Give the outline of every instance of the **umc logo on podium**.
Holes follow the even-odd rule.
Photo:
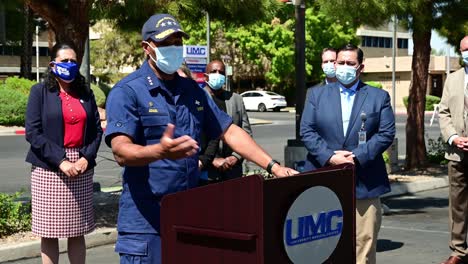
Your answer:
[[[342,234],[343,222],[343,213],[341,204],[335,193],[329,188],[322,186],[316,186],[308,189],[299,195],[289,209],[284,225],[283,232],[283,240],[286,252],[291,261],[296,264],[309,263],[322,263],[328,259],[335,249]]]

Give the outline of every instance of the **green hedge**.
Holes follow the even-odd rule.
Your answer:
[[[9,90],[13,90],[18,91],[26,95],[29,95],[31,87],[35,84],[37,83],[37,82],[27,79],[21,78],[14,76],[15,77],[10,77],[6,79],[4,83],[4,87]]]
[[[91,84],[91,88],[93,91],[96,101],[97,106],[102,108],[105,107],[106,99],[106,95],[102,89],[97,85],[95,84]]]
[[[383,87],[382,83],[374,81],[368,81],[364,83],[367,84],[367,85],[382,89]]]
[[[0,125],[7,126],[24,126],[26,109],[29,93],[31,88],[36,82],[26,79],[15,77],[10,77],[5,80],[3,84],[0,84]],[[107,85],[103,83],[98,84],[92,84],[91,88],[95,94],[96,102],[99,107],[105,107],[106,98],[111,88]]]
[[[18,192],[12,195],[0,193],[0,238],[19,232],[31,230],[31,202],[21,202],[17,201],[21,194],[21,192]]]
[[[6,87],[3,84],[0,88],[0,125],[11,126],[24,126],[26,109],[28,99],[28,95],[23,93],[19,90],[13,90]]]
[[[434,104],[439,104],[441,99],[440,97],[430,95],[426,95],[426,99],[425,108],[426,111],[433,111],[434,109]],[[408,108],[408,101],[409,97],[408,96],[404,96],[406,97],[403,97],[403,102],[406,108]]]

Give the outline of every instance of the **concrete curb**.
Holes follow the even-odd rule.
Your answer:
[[[23,135],[25,134],[25,130],[23,129],[16,129],[4,128],[0,130],[0,136],[15,135]]]
[[[395,182],[391,184],[391,192],[385,194],[380,197],[388,197],[397,196],[414,193],[441,188],[447,187],[449,184],[448,176],[443,176],[441,177],[437,177],[426,179],[419,180],[414,182]]]
[[[270,124],[274,123],[272,121],[268,120],[253,118],[249,118],[250,125],[252,126],[257,125]]]
[[[40,239],[28,242],[23,242],[15,244],[7,245],[0,246],[0,263],[17,260],[38,257],[40,256]],[[86,247],[89,248],[115,243],[117,236],[117,230],[114,228],[100,228],[85,236],[86,243]],[[60,254],[67,251],[67,239],[59,239],[59,248]]]

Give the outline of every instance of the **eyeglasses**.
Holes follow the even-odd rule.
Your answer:
[[[69,62],[73,63],[77,63],[78,62],[74,59],[63,59],[61,60],[60,61],[60,62],[65,63],[66,62],[71,63]]]

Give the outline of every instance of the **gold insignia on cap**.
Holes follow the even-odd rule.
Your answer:
[[[155,104],[154,103],[150,101],[148,104],[150,108],[151,107]]]
[[[155,35],[155,37],[154,35],[155,39],[162,39],[175,32],[175,30],[173,29],[169,29],[167,30],[166,30],[160,33]]]

